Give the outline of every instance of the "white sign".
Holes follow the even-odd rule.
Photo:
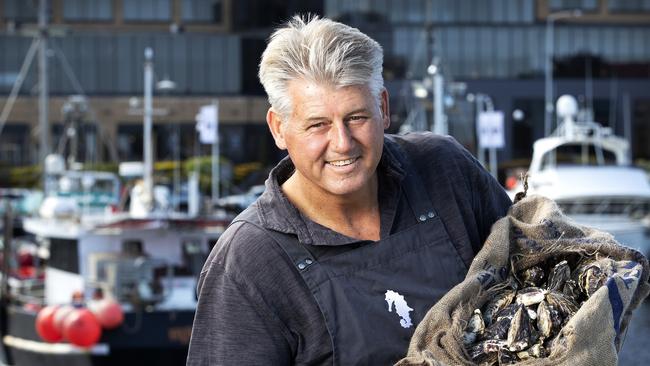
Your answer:
[[[200,142],[206,144],[213,144],[217,142],[218,126],[218,105],[207,105],[201,107],[199,112],[196,116],[196,129],[199,133]]]
[[[477,127],[478,143],[479,147],[484,148],[502,148],[505,146],[504,127],[504,115],[502,111],[488,111],[484,112],[479,112]]]

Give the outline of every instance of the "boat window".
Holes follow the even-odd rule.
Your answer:
[[[48,266],[73,273],[79,273],[78,254],[78,244],[77,240],[51,238],[49,241],[49,251],[50,253],[48,262]]]
[[[139,257],[148,256],[145,252],[143,248],[143,244],[141,240],[132,239],[130,240],[126,240],[122,242],[121,248],[121,252],[126,256],[135,258]]]
[[[542,165],[544,168],[555,165],[616,165],[616,155],[610,151],[603,149],[597,149],[592,145],[585,146],[579,145],[563,145],[548,153],[544,156]]]

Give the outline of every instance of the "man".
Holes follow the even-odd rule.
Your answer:
[[[426,133],[401,136],[384,136],[384,130],[390,125],[388,98],[382,79],[382,49],[376,42],[354,28],[325,19],[296,17],[272,36],[260,64],[259,77],[270,99],[267,123],[278,147],[290,154],[272,170],[262,197],[236,218],[216,244],[203,269],[198,284],[199,298],[188,358],[188,365],[294,365],[390,365],[405,355],[413,329],[437,300],[462,280],[473,257],[488,234],[492,223],[505,214],[511,202],[496,181],[454,139]]]

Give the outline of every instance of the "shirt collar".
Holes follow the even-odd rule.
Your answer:
[[[291,175],[295,168],[288,155],[277,164],[271,171],[265,183],[266,189],[257,202],[259,219],[261,223],[265,228],[289,234],[296,235],[299,241],[304,244],[333,246],[354,243],[360,240],[336,232],[313,221],[299,212],[282,191],[281,186]],[[399,189],[399,183],[405,176],[403,168],[392,149],[388,148],[385,141],[381,158],[377,170],[378,174],[382,175],[380,181],[385,178],[398,184],[387,184],[379,186],[379,200],[386,199],[395,200],[395,202],[380,204],[380,207],[395,207],[400,195],[393,192],[386,192],[386,190]],[[386,225],[392,226],[392,222],[381,222],[382,228]],[[387,216],[382,215],[382,220]],[[395,216],[389,216],[391,220]]]

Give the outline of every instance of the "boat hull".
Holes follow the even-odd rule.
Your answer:
[[[185,363],[194,311],[175,311],[129,312],[125,314],[125,322],[116,330],[104,331],[98,344],[89,349],[79,348],[66,343],[48,343],[39,338],[35,330],[36,312],[10,306],[5,313],[7,326],[2,328],[2,339],[7,358],[8,364],[21,366],[40,365],[82,366],[89,365],[140,365],[144,364],[161,365],[181,365]]]

